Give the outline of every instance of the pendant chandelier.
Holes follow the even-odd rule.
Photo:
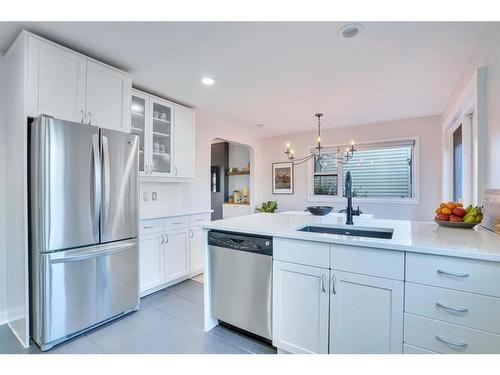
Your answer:
[[[324,146],[321,146],[321,118],[323,115],[323,113],[317,113],[314,115],[317,119],[317,125],[318,129],[317,144],[311,152],[310,150],[310,154],[304,157],[299,158],[295,157],[294,151],[289,143],[286,144],[286,148],[285,153],[290,161],[295,165],[299,165],[313,159],[317,162],[321,163],[322,156],[321,154],[321,150]],[[337,149],[337,156],[333,157],[337,163],[345,164],[349,162],[353,157],[355,150],[353,141],[350,146],[338,146]],[[345,151],[343,151],[344,147],[345,147]],[[332,158],[330,155],[330,161]]]

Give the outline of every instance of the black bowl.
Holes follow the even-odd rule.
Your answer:
[[[333,207],[329,206],[309,206],[311,207],[307,207],[307,210],[314,215],[321,216],[327,215],[329,213],[333,210]]]

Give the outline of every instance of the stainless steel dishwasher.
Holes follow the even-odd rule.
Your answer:
[[[211,231],[207,234],[210,253],[211,295],[212,315],[220,321],[269,340],[272,340],[272,253],[273,247],[272,238],[245,234],[216,231]]]

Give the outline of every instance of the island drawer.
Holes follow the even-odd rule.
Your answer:
[[[406,258],[406,280],[417,283],[483,294],[498,297],[500,297],[500,263],[468,259],[453,257],[412,253],[407,253]]]
[[[191,215],[189,218],[191,227],[192,226],[195,225],[198,225],[212,221],[211,220],[211,214],[209,213],[205,213],[201,214]]]
[[[403,343],[403,354],[438,354],[434,352],[426,349],[424,349],[410,345],[405,343],[404,345]]]
[[[148,234],[157,233],[163,232],[163,219],[154,219],[150,220],[146,220],[140,221],[140,227],[139,229],[140,235]]]
[[[273,259],[288,262],[324,268],[329,268],[330,262],[330,244],[318,242],[310,241],[297,240],[278,238],[273,238]]]
[[[482,330],[500,334],[500,298],[493,297],[436,287],[428,286],[407,282],[405,285],[405,311],[409,313],[440,320]]]
[[[476,354],[489,354],[500,353],[500,335],[436,320],[405,313],[404,320],[404,342],[411,345],[439,353]]]
[[[175,216],[177,217],[172,217],[164,219],[164,230],[166,231],[178,229],[186,227],[190,226],[189,225],[189,216]]]
[[[404,280],[404,252],[398,251],[347,245],[336,244],[332,244],[331,249],[331,268],[337,270],[362,274],[400,280]]]

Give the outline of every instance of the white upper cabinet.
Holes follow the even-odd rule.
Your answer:
[[[87,60],[86,111],[87,109],[87,121],[94,125],[110,129],[129,132],[130,128],[130,111],[131,89],[131,81],[127,74],[114,69],[92,60]]]
[[[131,97],[130,112],[131,132],[138,135],[140,139],[140,173],[142,177],[154,182],[171,181],[184,181],[195,177],[195,116],[193,110],[173,103],[133,88]]]
[[[69,121],[80,122],[84,120],[85,108],[86,62],[86,57],[33,37],[28,37],[28,115],[33,118],[41,114],[45,114]]]
[[[175,156],[174,175],[178,177],[195,178],[195,115],[191,109],[176,104],[175,109],[175,144],[174,148],[175,152]]]
[[[96,61],[76,52],[28,33],[28,116],[35,117],[44,114],[65,120],[84,123],[126,132],[130,132],[130,116],[131,82],[129,75],[116,69]]]

